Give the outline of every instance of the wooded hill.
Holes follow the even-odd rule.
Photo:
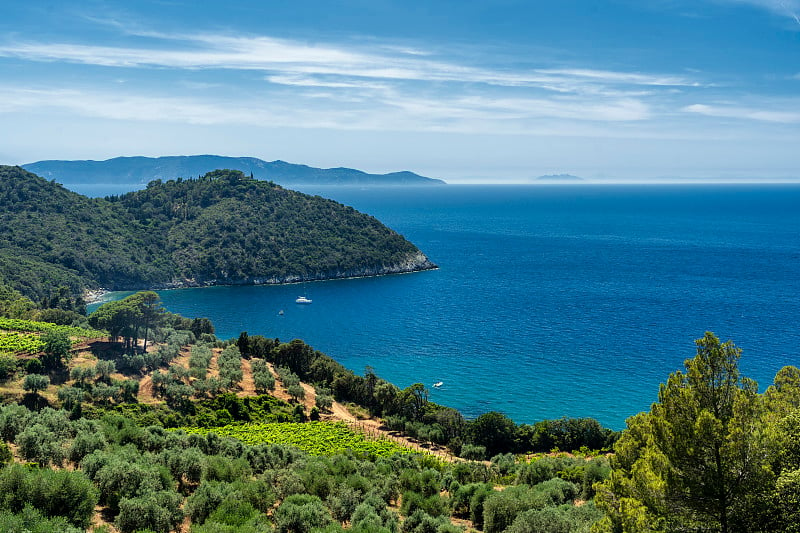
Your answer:
[[[0,281],[38,299],[62,284],[76,291],[97,286],[115,290],[219,284],[271,283],[415,271],[436,268],[414,245],[375,219],[331,200],[287,190],[275,184],[248,178],[241,171],[218,170],[196,179],[151,182],[145,190],[105,199],[89,199],[17,167],[0,166]]]
[[[76,161],[51,160],[32,163],[22,166],[30,171],[63,184],[118,183],[143,184],[155,179],[164,180],[199,176],[220,168],[240,170],[262,180],[269,180],[285,186],[315,185],[334,186],[348,185],[367,186],[412,186],[445,185],[442,180],[425,177],[408,171],[395,172],[384,174],[372,174],[349,168],[319,168],[277,160],[270,162],[251,157],[229,157],[214,155],[195,155],[191,156],[137,157],[119,157],[103,161],[82,160]]]

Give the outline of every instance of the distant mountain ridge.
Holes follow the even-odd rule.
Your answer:
[[[134,157],[119,157],[103,161],[83,160],[47,160],[21,165],[25,169],[49,180],[53,180],[64,185],[76,184],[128,183],[146,184],[153,180],[162,180],[195,178],[217,169],[239,170],[260,180],[272,181],[284,186],[307,185],[444,185],[444,181],[426,177],[407,171],[379,174],[372,174],[349,168],[335,168],[323,169],[278,160],[269,162],[253,157],[232,157],[213,155],[195,155],[191,156],[168,156],[153,158],[140,156]]]

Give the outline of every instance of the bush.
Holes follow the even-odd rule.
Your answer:
[[[13,458],[13,454],[8,446],[5,441],[0,440],[0,465],[2,465],[11,462]]]
[[[485,533],[501,533],[507,529],[521,512],[535,507],[533,495],[530,487],[523,485],[509,487],[502,491],[495,491],[485,499],[483,514],[483,527]],[[544,506],[539,504],[539,508]]]
[[[55,433],[40,423],[36,423],[27,427],[17,435],[16,442],[19,448],[20,455],[27,461],[32,461],[44,466],[52,464],[60,465],[64,457],[60,442]]]
[[[97,494],[91,482],[82,472],[76,471],[72,472],[63,470],[32,469],[16,464],[0,470],[0,506],[13,513],[20,513],[28,504],[47,517],[63,517],[74,526],[85,528],[89,525],[97,500]]]
[[[240,527],[248,523],[259,513],[249,501],[243,501],[235,497],[227,497],[208,518],[209,521],[231,526]]]
[[[534,460],[529,464],[520,466],[518,470],[517,483],[533,486],[555,477],[559,471],[563,471],[572,466],[570,460],[560,457],[555,457],[545,456]]]
[[[452,493],[451,500],[453,515],[464,518],[470,517],[472,506],[472,500],[476,493],[481,492],[487,495],[491,493],[493,489],[491,485],[483,483],[472,483],[460,486]]]
[[[44,516],[41,512],[30,505],[26,505],[21,512],[16,514],[8,511],[0,511],[0,531],[7,533],[84,533],[86,529],[72,526],[64,517],[57,517],[49,518]]]
[[[403,493],[402,504],[400,511],[401,514],[407,516],[413,515],[418,510],[422,510],[428,515],[435,517],[449,515],[447,501],[438,494],[431,495],[426,497],[417,492],[408,491]]]
[[[461,529],[454,526],[444,517],[434,517],[427,514],[423,510],[418,510],[406,519],[403,523],[401,529],[402,533],[449,533],[462,531]]]
[[[31,412],[24,406],[17,404],[9,404],[5,405],[0,405],[0,439],[6,441],[14,441],[18,433],[22,431],[27,424],[31,416]]]
[[[49,376],[37,374],[27,374],[23,382],[23,389],[36,394],[40,391],[45,390],[50,384]]]
[[[595,491],[593,487],[594,483],[602,481],[608,478],[611,473],[611,468],[606,457],[596,457],[587,463],[584,472],[582,483],[582,489],[581,498],[588,501],[594,497]]]
[[[294,494],[287,497],[274,513],[276,530],[280,533],[306,533],[315,528],[323,528],[331,522],[331,516],[318,497],[305,494]]]
[[[187,515],[191,518],[193,524],[203,524],[211,514],[222,502],[230,493],[230,485],[227,483],[222,483],[215,481],[204,481],[191,496],[187,499],[185,507]]]
[[[601,426],[597,420],[590,418],[565,418],[541,421],[532,426],[520,426],[520,433],[525,433],[528,441],[521,443],[528,451],[547,452],[554,448],[566,451],[579,450],[582,446],[592,450],[597,450],[611,447],[619,434]]]
[[[41,373],[44,369],[44,365],[42,363],[39,359],[29,359],[25,364],[25,372],[28,374],[37,374]]]
[[[115,522],[116,527],[123,533],[130,533],[141,530],[148,530],[158,533],[167,533],[176,527],[183,520],[183,511],[179,508],[183,498],[178,494],[170,491],[160,491],[148,493],[139,497],[121,499],[119,503],[119,513]]]
[[[80,431],[75,437],[68,451],[67,455],[70,461],[78,463],[85,457],[96,450],[102,450],[107,446],[107,442],[103,433],[95,431]]]
[[[135,462],[141,457],[136,449],[130,449],[122,453],[111,453],[96,451],[86,456],[81,463],[88,476],[94,481],[100,492],[101,501],[110,507],[112,511],[116,511],[122,499],[131,499],[140,495],[169,489],[172,482],[170,474],[166,468],[151,464]]]
[[[557,507],[547,507],[540,509],[533,509],[520,513],[506,532],[511,533],[570,533],[580,531],[588,531],[589,526],[603,517],[603,513],[595,508],[594,503],[590,502],[579,507],[571,505],[564,505]]]
[[[18,366],[16,357],[9,355],[4,354],[0,354],[0,381],[6,380],[12,378],[16,373]]]
[[[485,459],[487,454],[487,449],[483,446],[471,444],[464,444],[461,449],[461,457],[469,460],[480,461]]]

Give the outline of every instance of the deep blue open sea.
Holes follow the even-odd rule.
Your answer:
[[[627,417],[648,408],[657,399],[658,385],[695,353],[694,340],[710,330],[742,347],[741,370],[765,388],[783,365],[800,365],[800,185],[639,186],[449,186],[416,189],[320,189],[313,191],[371,214],[409,238],[440,266],[440,270],[404,275],[310,283],[304,286],[214,287],[160,292],[165,308],[185,315],[210,317],[222,338],[237,336],[241,331],[289,340],[299,337],[359,373],[369,364],[381,376],[403,387],[418,381],[428,385],[431,400],[460,409],[467,417],[498,409],[520,423],[564,416],[591,416],[613,429],[621,429]],[[315,302],[308,307],[295,304],[294,299],[303,292]],[[429,386],[439,380],[445,384],[437,390]]]

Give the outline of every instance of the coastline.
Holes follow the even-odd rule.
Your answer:
[[[89,305],[103,302],[106,295],[113,292],[150,290],[155,291],[218,286],[275,285],[288,285],[309,282],[365,278],[414,273],[439,269],[438,265],[433,264],[422,252],[418,252],[406,261],[392,265],[388,265],[323,273],[318,273],[312,276],[292,275],[281,277],[256,277],[229,279],[210,279],[206,280],[186,279],[151,285],[146,287],[132,287],[85,289],[82,294],[84,301]]]

